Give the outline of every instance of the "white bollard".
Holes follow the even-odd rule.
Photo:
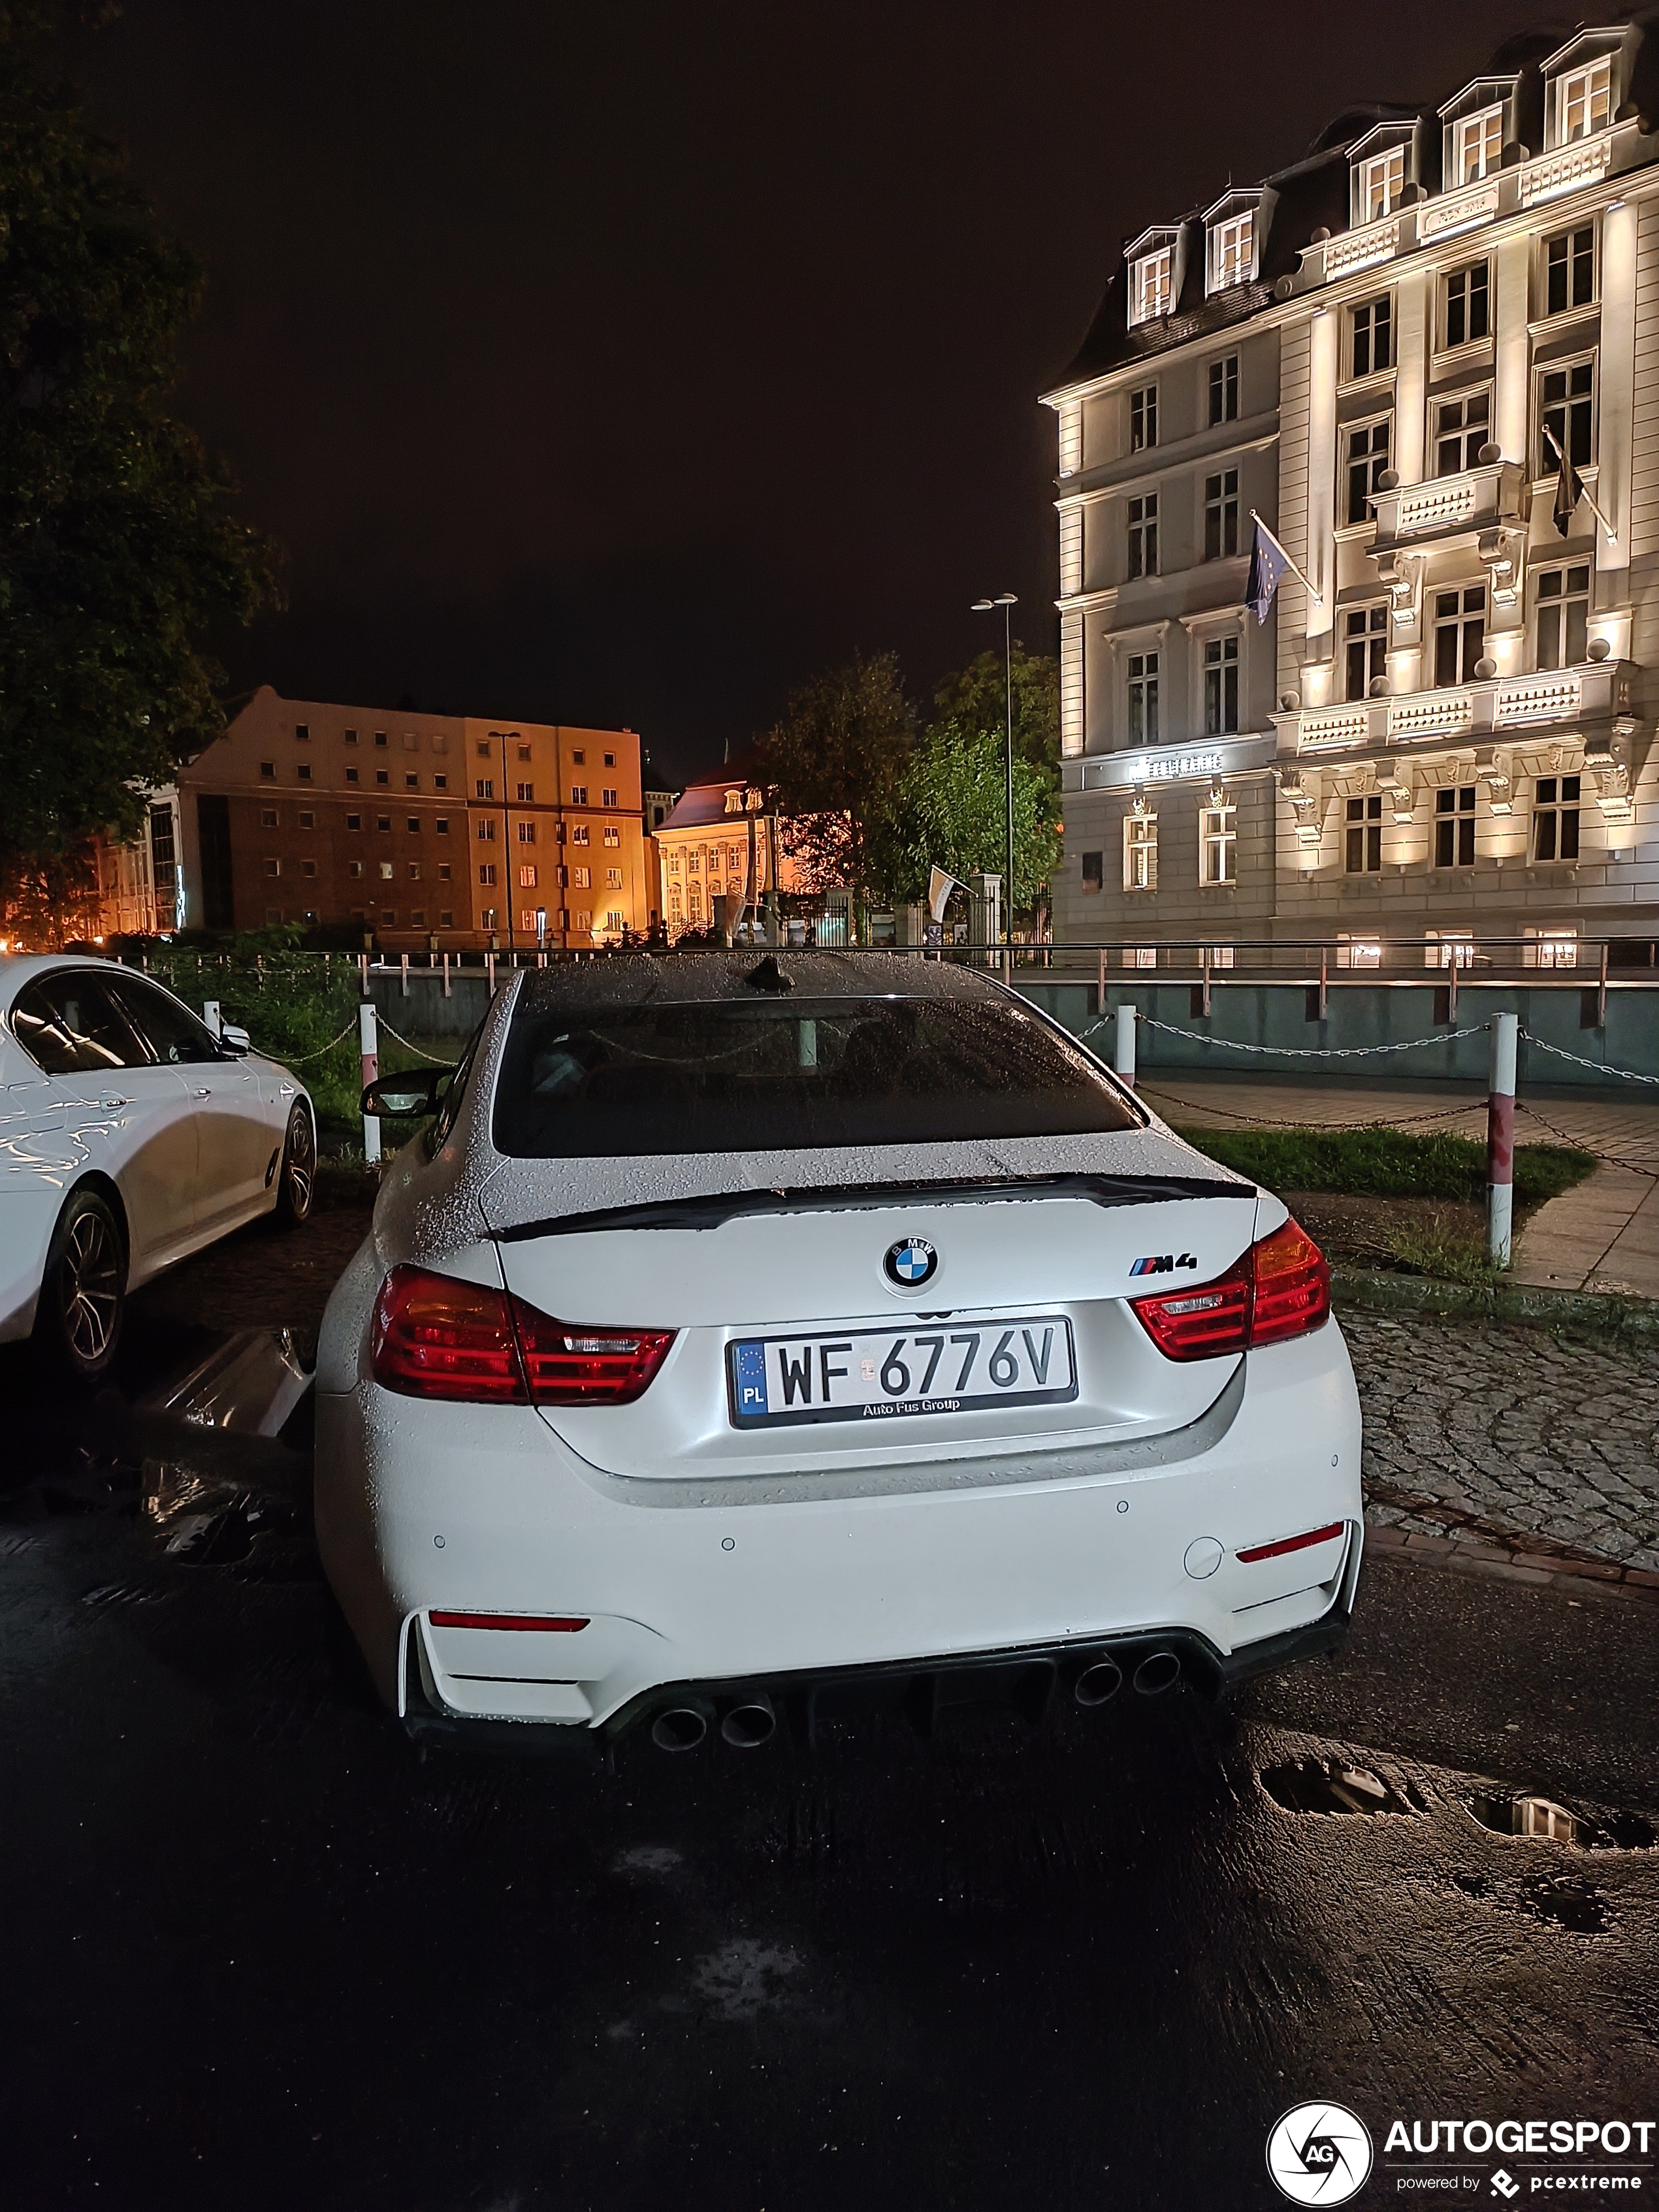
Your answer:
[[[365,1000],[360,1007],[359,1019],[362,1080],[365,1090],[378,1075],[378,1016],[374,1003]],[[377,1165],[381,1157],[380,1123],[379,1116],[363,1115],[363,1138],[366,1166]]]
[[[1115,1010],[1115,1068],[1120,1077],[1132,1090],[1136,1081],[1136,1034],[1137,1008],[1132,1004],[1120,1004]]]
[[[222,1036],[222,1023],[221,1011],[221,1002],[217,1000],[210,1000],[204,1001],[204,1017],[207,1026],[216,1038]]]
[[[447,951],[442,957],[442,995],[447,999],[452,996],[452,988],[450,955]]]
[[[1488,1133],[1487,1181],[1489,1257],[1494,1267],[1508,1268],[1511,1263],[1515,1103],[1518,1044],[1518,1016],[1501,1012],[1492,1018]]]
[[[410,986],[409,981],[410,967],[408,952],[401,954],[401,995],[406,999],[409,995]]]

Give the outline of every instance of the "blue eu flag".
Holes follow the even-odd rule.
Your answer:
[[[1289,568],[1289,562],[1278,543],[1258,520],[1255,526],[1245,599],[1261,625],[1264,623],[1281,580]]]

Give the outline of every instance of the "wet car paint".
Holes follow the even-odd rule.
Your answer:
[[[1277,2202],[1261,2160],[1273,2118],[1301,2097],[1340,2098],[1381,2134],[1395,2113],[1638,2114],[1654,2080],[1650,1995],[1658,1973],[1659,1644],[1654,1608],[1376,1561],[1366,1569],[1351,1645],[1340,1659],[1261,1684],[1221,1717],[1184,1693],[1060,1712],[1036,1733],[1003,1711],[952,1713],[930,1741],[884,1718],[834,1729],[811,1758],[789,1743],[673,1757],[629,1745],[614,1771],[416,1752],[375,1703],[325,1594],[311,1543],[305,1406],[270,1437],[253,1403],[205,1428],[108,1390],[78,1409],[41,1403],[13,1361],[0,1374],[11,1437],[0,1507],[0,1697],[9,1809],[0,1827],[13,2005],[0,2104],[8,2192],[25,2204],[465,2207],[915,2204],[1249,2206]],[[1610,1843],[1571,1844],[1503,1832],[1492,1808],[1540,1790]],[[178,1383],[216,1350],[203,1336],[174,1347]],[[270,1388],[283,1361],[246,1359]]]

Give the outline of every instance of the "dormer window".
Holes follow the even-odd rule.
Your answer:
[[[1214,223],[1210,229],[1210,291],[1216,292],[1251,280],[1255,274],[1255,210],[1248,210]]]
[[[1358,164],[1357,214],[1361,223],[1385,218],[1399,207],[1406,180],[1406,156],[1404,146],[1395,146]]]
[[[1607,128],[1613,115],[1612,56],[1604,55],[1582,67],[1562,74],[1556,87],[1558,128],[1557,143],[1565,145]]]
[[[1460,118],[1454,125],[1454,183],[1460,185],[1479,181],[1495,173],[1500,166],[1503,141],[1503,106],[1498,104]]]
[[[1172,302],[1173,249],[1166,245],[1132,260],[1130,270],[1130,319],[1133,324],[1144,323],[1170,313]]]

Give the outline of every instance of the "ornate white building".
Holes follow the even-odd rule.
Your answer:
[[[1527,939],[1541,964],[1572,961],[1576,938],[1623,939],[1613,957],[1649,964],[1659,928],[1659,754],[1651,757],[1659,656],[1659,33],[1624,22],[1552,40],[1517,37],[1437,109],[1355,108],[1336,118],[1303,161],[1128,240],[1079,356],[1044,399],[1058,417],[1065,865],[1055,884],[1056,937],[1159,944],[1339,941],[1356,965],[1425,940],[1429,963],[1481,961],[1480,942]],[[1293,560],[1264,625],[1245,606],[1255,508]]]

